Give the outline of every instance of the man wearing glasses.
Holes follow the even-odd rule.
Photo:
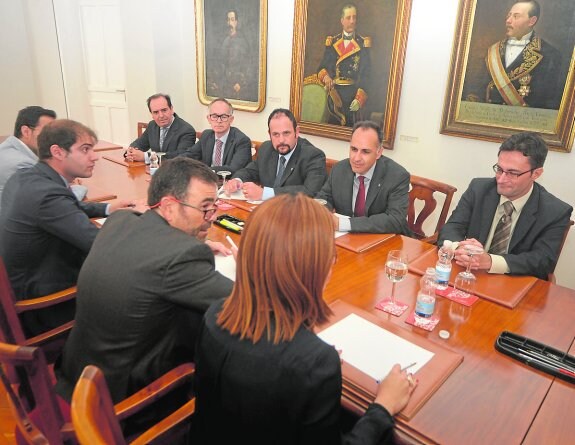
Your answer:
[[[222,244],[206,241],[207,232],[214,220],[217,176],[202,163],[187,158],[179,158],[164,162],[152,178],[148,194],[149,210],[142,214],[126,212],[114,215],[106,221],[84,264],[78,282],[76,322],[64,350],[61,365],[57,372],[58,378],[57,391],[70,401],[75,382],[86,365],[95,363],[104,373],[114,402],[118,402],[181,363],[192,360],[196,334],[204,312],[213,301],[229,296],[233,283],[214,269],[214,251],[228,251]]]
[[[228,171],[232,174],[244,167],[251,161],[251,139],[238,129],[231,126],[234,120],[232,105],[225,98],[217,98],[209,104],[207,119],[212,129],[203,131],[201,136],[197,143],[183,154],[183,156],[198,160],[209,166],[215,171]]]
[[[493,273],[506,273],[516,275],[531,275],[545,280],[555,267],[564,233],[572,212],[572,207],[554,196],[535,181],[541,176],[548,149],[541,137],[535,133],[523,132],[511,136],[500,146],[497,163],[493,167],[495,178],[474,178],[449,219],[440,232],[438,244],[442,246],[443,240],[460,241],[459,246],[474,244],[484,248],[484,253],[472,257],[472,268]],[[458,264],[465,266],[470,259],[463,249],[457,249],[455,257]]]

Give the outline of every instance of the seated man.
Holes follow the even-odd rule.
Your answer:
[[[56,113],[52,110],[45,109],[38,106],[29,106],[19,111],[15,124],[14,135],[9,137],[0,144],[0,202],[2,192],[7,181],[17,170],[34,166],[38,160],[38,155],[37,138],[45,124],[52,121],[56,118]]]
[[[268,130],[271,140],[263,143],[259,149],[257,159],[251,162],[244,168],[236,172],[226,184],[226,193],[230,194],[241,189],[245,197],[250,200],[265,200],[282,193],[293,193],[302,192],[313,197],[321,188],[326,178],[326,165],[325,154],[305,139],[299,137],[299,128],[293,114],[288,109],[275,109],[268,118]]]
[[[86,365],[94,364],[101,368],[106,378],[113,400],[117,402],[146,385],[177,365],[192,360],[196,331],[199,327],[202,315],[211,303],[229,295],[233,283],[214,269],[214,257],[212,250],[230,253],[222,244],[206,241],[207,232],[211,225],[216,211],[217,176],[208,167],[197,161],[181,158],[164,162],[152,178],[148,193],[149,210],[143,214],[122,212],[109,218],[103,227],[84,264],[79,276],[76,321],[64,350],[61,365],[57,372],[58,380],[57,391],[69,401],[77,380]]]
[[[495,178],[474,178],[447,222],[439,233],[438,245],[442,245],[444,240],[460,241],[455,253],[456,262],[465,267],[470,260],[462,246],[475,245],[482,247],[486,252],[472,257],[472,269],[485,270],[491,273],[506,273],[516,275],[531,275],[545,280],[555,267],[565,229],[569,223],[572,207],[555,197],[534,181],[541,176],[548,149],[542,138],[535,133],[523,132],[511,136],[500,146],[497,163],[493,166]]]
[[[245,134],[235,127],[230,127],[234,119],[232,106],[225,98],[217,98],[209,105],[207,118],[212,130],[204,130],[198,142],[182,155],[199,160],[210,167],[215,171],[228,171],[234,173],[248,164],[251,160],[251,141]]]
[[[172,158],[192,147],[196,142],[196,132],[194,127],[179,117],[174,111],[170,96],[166,94],[158,93],[147,98],[147,105],[153,120],[149,122],[147,127],[141,136],[131,143],[130,146],[124,155],[128,161],[144,161],[148,164],[150,162],[148,150],[166,153],[165,159]]]
[[[333,215],[335,229],[340,231],[357,232],[411,234],[407,222],[407,216],[410,175],[403,167],[392,160],[382,156],[382,135],[380,127],[371,121],[362,121],[354,124],[350,145],[349,158],[338,162],[332,169],[331,174],[316,198],[326,200],[329,206],[342,216]]]
[[[118,201],[113,204],[79,202],[68,186],[74,179],[91,177],[98,155],[93,151],[97,138],[93,131],[80,123],[69,120],[56,120],[46,125],[38,137],[39,156],[40,160],[34,167],[16,172],[7,182],[2,198],[2,211],[0,219],[0,250],[16,297],[20,300],[34,298],[62,290],[76,284],[80,268],[99,230],[88,218],[105,216],[116,209],[134,204],[127,201]],[[73,319],[75,302],[71,301],[51,308],[24,314],[23,325],[28,335],[34,335]]]

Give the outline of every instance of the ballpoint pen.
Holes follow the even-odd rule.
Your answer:
[[[229,235],[226,235],[226,239],[230,244],[231,246],[237,250],[238,250],[238,247]]]
[[[418,362],[414,362],[406,366],[401,369],[402,372],[416,365],[417,363]]]

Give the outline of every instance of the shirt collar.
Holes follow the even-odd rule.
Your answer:
[[[170,125],[168,125],[164,127],[160,127],[163,128],[169,129],[173,123],[175,119],[175,115],[173,115],[171,120],[169,124]]]
[[[530,41],[533,31],[530,31],[530,32],[521,37],[521,39],[517,39],[513,37],[509,38],[507,41],[509,44],[518,46],[523,45],[523,46],[527,45]]]
[[[222,136],[218,138],[214,132],[215,140],[217,140],[218,139],[222,141],[223,145],[225,145],[230,132],[230,129],[228,129],[228,131]]]
[[[522,210],[524,206],[525,206],[533,191],[533,185],[532,185],[529,191],[524,195],[517,199],[512,201],[515,210],[517,214],[521,213]],[[503,204],[505,202],[510,200],[502,195],[501,194],[499,205]]]
[[[362,176],[364,176],[369,182],[372,179],[377,162],[377,159],[376,161],[372,166],[366,173],[362,174],[361,175]],[[357,182],[359,180],[357,179],[360,175],[361,174],[358,174],[356,173],[354,178]]]

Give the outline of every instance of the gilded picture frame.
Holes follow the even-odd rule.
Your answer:
[[[514,1],[504,2],[497,0],[460,0],[458,18],[453,47],[440,133],[455,136],[497,142],[501,142],[514,133],[521,131],[534,131],[540,133],[551,150],[569,152],[573,144],[574,132],[575,93],[574,84],[575,4],[570,0],[538,0],[539,16],[531,3],[516,5]],[[516,15],[522,22],[507,18]],[[527,15],[523,15],[523,7],[527,8]]]
[[[226,0],[195,0],[196,34],[196,59],[198,96],[201,103],[208,104],[215,98],[223,97],[232,103],[235,109],[258,113],[265,107],[266,89],[267,21],[267,0],[244,0],[240,1]]]
[[[341,140],[350,140],[354,120],[370,119],[378,123],[383,127],[383,148],[392,149],[395,137],[407,38],[412,4],[411,0],[358,0],[354,2],[356,19],[355,28],[344,38],[352,11],[343,9],[349,1],[311,0],[295,0],[290,107],[299,122],[301,132]],[[331,84],[326,80],[325,73],[332,79]],[[354,102],[357,111],[352,110]]]

